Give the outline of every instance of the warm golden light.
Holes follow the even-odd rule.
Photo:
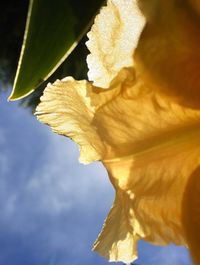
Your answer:
[[[91,53],[87,59],[89,70],[89,81],[76,81],[71,76],[47,86],[36,111],[36,115],[40,121],[51,126],[54,132],[70,137],[80,145],[80,160],[85,163],[101,159],[107,170],[111,181],[116,191],[116,197],[112,208],[106,220],[102,231],[94,245],[94,249],[111,261],[122,261],[128,263],[137,258],[137,240],[142,239],[155,244],[164,245],[170,243],[192,247],[193,243],[186,234],[190,225],[190,219],[183,218],[184,206],[190,204],[190,196],[185,195],[189,185],[191,177],[200,164],[200,106],[198,81],[200,70],[197,51],[197,57],[195,57],[198,38],[187,39],[188,36],[198,32],[196,23],[190,10],[187,5],[181,4],[174,13],[175,1],[170,1],[166,6],[165,12],[169,11],[173,16],[170,35],[165,23],[165,14],[161,7],[164,1],[153,0],[151,5],[145,1],[127,0],[108,0],[107,6],[103,7],[88,35],[89,39],[87,45]],[[160,7],[160,15],[156,14],[155,7]],[[162,20],[163,24],[156,25],[157,18]],[[186,27],[194,24],[194,32]],[[177,25],[180,16],[183,20]],[[175,32],[180,34],[174,37]]]

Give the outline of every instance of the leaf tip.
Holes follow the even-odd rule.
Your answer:
[[[9,102],[10,101],[14,101],[19,100],[31,94],[34,90],[34,89],[31,90],[24,94],[17,93],[14,87],[13,89],[7,100]]]

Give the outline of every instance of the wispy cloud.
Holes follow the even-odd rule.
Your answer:
[[[78,161],[78,149],[76,145],[69,140],[62,138],[51,133],[50,138],[47,132],[48,141],[47,143],[48,147],[45,152],[45,159],[40,167],[35,169],[30,180],[27,184],[27,192],[33,192],[42,196],[40,204],[44,206],[45,210],[49,210],[53,213],[60,211],[74,208],[78,205],[83,208],[89,208],[93,207],[95,210],[94,204],[100,202],[102,198],[109,201],[111,200],[111,187],[109,184],[106,172],[102,165],[100,163],[96,163],[89,166],[81,165]],[[101,208],[103,203],[98,203]]]
[[[24,256],[28,255],[30,260],[28,264],[47,264],[64,265],[71,264],[76,265],[84,263],[106,264],[107,263],[89,250],[98,233],[112,201],[113,193],[103,166],[99,163],[88,166],[81,165],[78,161],[78,148],[70,140],[53,134],[49,129],[38,122],[30,115],[20,109],[16,108],[10,111],[8,107],[4,106],[6,113],[0,128],[4,128],[6,134],[6,138],[2,139],[2,148],[4,155],[6,166],[9,170],[2,172],[0,179],[0,205],[1,209],[0,226],[0,264],[7,264],[12,263],[23,265],[28,263],[23,261]],[[5,239],[9,241],[9,247],[6,248]],[[23,253],[21,259],[18,255],[19,251]],[[15,243],[17,240],[21,244]]]

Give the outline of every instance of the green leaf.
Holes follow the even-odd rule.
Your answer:
[[[78,43],[79,40],[85,31],[89,21],[91,20],[91,14],[88,15],[81,26],[75,16],[68,0],[61,0],[57,1],[53,0],[30,0],[30,2],[23,43],[14,84],[13,90],[8,100],[15,100],[23,98],[31,93],[44,81],[49,77],[68,56]]]

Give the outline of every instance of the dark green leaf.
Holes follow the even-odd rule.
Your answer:
[[[90,12],[85,15],[84,19],[78,18],[71,6],[70,1],[64,0],[54,1],[56,0],[31,0],[30,3],[23,43],[19,62],[12,93],[9,99],[14,100],[22,98],[31,93],[45,80],[50,76],[67,57],[76,45],[88,26],[89,22],[99,7],[102,1],[98,0],[93,9],[93,13]],[[84,16],[84,12],[80,15]]]

